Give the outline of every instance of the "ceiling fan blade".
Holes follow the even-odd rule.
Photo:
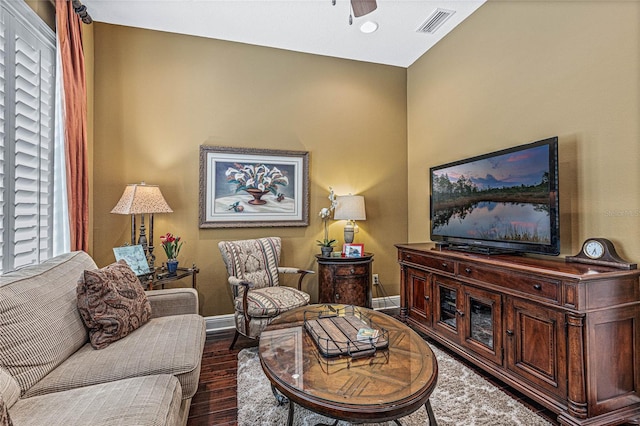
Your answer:
[[[360,17],[372,12],[377,8],[376,0],[351,0],[351,4],[353,11],[355,17]]]

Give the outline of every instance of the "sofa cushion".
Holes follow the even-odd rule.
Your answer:
[[[134,378],[30,398],[21,399],[9,410],[16,426],[74,426],[150,425],[179,425],[179,415],[182,396],[179,381],[172,375],[155,375]]]
[[[160,374],[173,374],[180,380],[184,399],[191,398],[197,389],[202,355],[205,339],[205,326],[203,317],[195,314],[155,318],[142,327],[136,330],[124,339],[119,340],[99,351],[93,349],[90,344],[85,345],[46,377],[31,388],[24,396],[28,397],[127,378],[138,376]]]
[[[91,345],[96,349],[102,349],[114,342],[124,337],[147,322],[151,317],[151,308],[143,288],[134,272],[124,259],[98,270],[86,270],[77,284],[77,302],[80,313],[89,331]]]
[[[13,424],[10,417],[9,418],[8,408],[3,399],[1,395],[0,396],[0,426],[13,426]]]
[[[4,369],[0,366],[0,397],[2,397],[6,404],[9,408],[17,401],[20,395],[20,389],[18,384],[16,380]]]
[[[6,368],[19,384],[23,393],[87,342],[87,331],[78,312],[76,300],[76,287],[78,278],[85,269],[95,269],[96,265],[89,255],[83,252],[75,252],[58,256],[40,264],[5,274],[0,277],[0,357],[0,366]]]
[[[247,309],[249,317],[274,317],[285,311],[308,304],[310,300],[310,295],[294,288],[283,286],[277,286],[273,287],[265,287],[248,291],[247,300]],[[235,310],[243,313],[242,296],[235,297]]]

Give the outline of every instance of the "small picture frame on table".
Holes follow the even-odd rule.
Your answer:
[[[356,244],[352,243],[344,243],[343,246],[342,255],[345,257],[362,257],[364,253],[364,244],[360,243]]]
[[[133,245],[129,246],[114,247],[113,250],[116,261],[124,259],[137,276],[144,276],[150,274],[151,271],[142,246],[140,245]]]

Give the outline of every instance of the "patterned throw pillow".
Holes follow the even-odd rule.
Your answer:
[[[0,426],[12,426],[13,424],[9,416],[8,409],[4,402],[4,401],[0,395]]]
[[[143,288],[135,274],[124,260],[120,261],[97,270],[85,270],[78,283],[77,290],[77,298],[78,308],[82,318],[89,331],[91,345],[96,349],[101,349],[124,337],[148,321],[151,317],[151,308]]]

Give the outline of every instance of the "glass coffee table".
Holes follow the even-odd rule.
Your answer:
[[[281,314],[261,333],[259,345],[259,355],[262,367],[271,384],[277,400],[282,404],[289,400],[288,426],[293,423],[295,403],[319,414],[335,419],[334,426],[340,420],[361,423],[381,422],[392,420],[399,424],[397,419],[412,413],[424,405],[429,419],[430,426],[437,424],[428,398],[436,386],[438,369],[436,358],[427,343],[414,331],[404,324],[388,315],[365,308],[341,305],[308,305]],[[361,344],[367,340],[356,341],[355,334],[351,336],[346,331],[343,339],[338,339],[330,329],[335,328],[333,322],[342,330],[343,323],[354,322],[354,317],[361,320],[364,327],[381,331],[377,340],[369,340],[370,350],[362,350]],[[345,353],[326,350],[334,339],[338,343],[331,348],[343,348]],[[317,332],[319,326],[329,334]],[[352,337],[353,341],[346,344]]]

